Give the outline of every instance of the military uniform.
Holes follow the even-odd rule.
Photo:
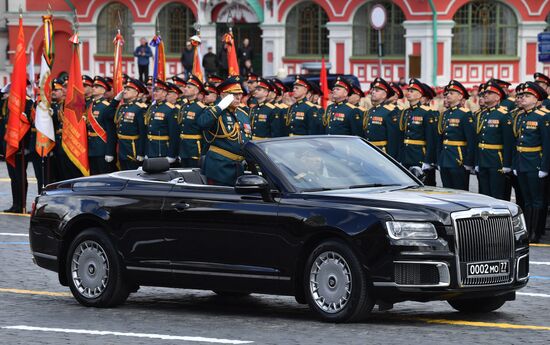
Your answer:
[[[283,137],[289,135],[288,130],[289,129],[286,125],[286,116],[288,112],[289,106],[281,102],[277,102],[273,104],[275,107],[274,112],[274,116],[272,122],[272,137]]]
[[[252,128],[252,140],[259,140],[274,137],[274,133],[278,135],[278,126],[280,126],[279,115],[278,113],[279,111],[276,106],[268,102],[264,102],[256,104],[258,105],[250,110],[250,121]]]
[[[400,151],[399,157],[399,161],[407,168],[414,166],[422,167],[423,164],[427,164],[432,165],[436,163],[436,154],[438,134],[437,133],[437,118],[428,106],[423,105],[419,102],[402,111],[399,122],[399,128],[403,136],[403,145]]]
[[[313,103],[309,102],[304,98],[299,100],[289,108],[286,117],[286,124],[290,136],[299,135],[313,135],[318,134],[318,112]]]
[[[545,225],[546,215],[545,203],[544,178],[541,178],[539,172],[550,172],[550,120],[546,112],[542,111],[539,106],[526,111],[517,124],[517,129],[516,156],[514,162],[514,168],[518,176],[519,183],[524,197],[525,207],[524,211],[531,237],[535,242],[539,240]],[[522,92],[536,94],[541,100],[548,96],[541,87],[534,83],[528,82]]]
[[[396,106],[392,104],[385,104],[381,103],[369,109],[363,120],[363,137],[376,146],[397,160],[398,157],[401,139],[401,134],[399,130],[399,114]]]
[[[88,143],[88,154],[90,166],[90,175],[107,173],[110,169],[108,163],[105,159],[105,156],[116,157],[116,131],[114,121],[114,117],[119,101],[115,100],[110,101],[102,97],[92,101],[91,108],[91,112],[88,117],[93,116],[94,119],[88,118],[86,122],[87,123]],[[91,124],[95,118],[95,125]]]
[[[509,115],[506,107],[493,107],[482,111],[477,120],[476,126],[477,140],[476,161],[475,165],[478,167],[479,189],[480,193],[502,199],[506,199],[505,191],[507,182],[503,168],[512,168],[512,160],[514,140],[512,125],[512,119]]]
[[[326,130],[326,134],[333,135],[348,135],[361,136],[363,133],[363,119],[359,110],[354,106],[350,102],[334,102],[328,106],[325,112],[324,119]]]
[[[147,109],[147,105],[136,100],[130,102],[126,102],[120,106],[116,114],[115,119],[116,129],[118,141],[118,159],[121,170],[130,170],[137,169],[140,164],[138,157],[145,157],[145,149],[148,141],[146,127],[144,121],[144,115]]]
[[[205,159],[203,171],[208,179],[210,184],[233,186],[238,176],[242,175],[244,171],[243,164],[244,159],[242,147],[245,143],[251,139],[252,133],[248,115],[241,108],[237,108],[234,112],[228,109],[223,110],[217,106],[211,107],[202,113],[198,120],[199,126],[205,130],[205,138],[209,146]],[[219,85],[220,92],[225,93],[242,93],[242,89],[238,77],[232,77]]]
[[[178,115],[178,122],[180,125],[180,138],[179,155],[183,167],[199,167],[200,156],[204,154],[205,144],[201,129],[198,123],[198,119],[202,114],[206,108],[206,107],[203,103],[196,100],[190,100],[180,108]]]

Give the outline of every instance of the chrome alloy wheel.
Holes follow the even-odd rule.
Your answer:
[[[313,299],[317,306],[325,312],[332,314],[339,312],[345,307],[351,297],[352,285],[352,276],[350,267],[343,257],[337,253],[332,251],[327,251],[318,255],[312,265],[310,272],[310,292]]]
[[[109,278],[109,261],[105,251],[97,242],[90,240],[86,240],[79,245],[75,250],[72,256],[71,271],[72,278],[74,285],[82,296],[88,298],[97,298],[102,294],[107,286]]]

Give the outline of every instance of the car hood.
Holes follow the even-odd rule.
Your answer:
[[[423,186],[410,188],[396,187],[387,187],[365,188],[345,190],[336,190],[304,193],[314,198],[318,197],[331,199],[335,201],[363,205],[385,210],[395,219],[402,220],[437,220],[449,225],[451,212],[465,211],[474,208],[484,208],[507,209],[514,215],[518,213],[518,208],[515,204],[483,195],[457,190]]]

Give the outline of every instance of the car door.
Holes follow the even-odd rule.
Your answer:
[[[278,201],[264,201],[260,195],[237,195],[233,187],[176,185],[167,196],[164,208],[166,231],[177,232],[178,248],[176,258],[173,263],[175,281],[184,286],[213,289],[260,291],[279,291],[278,279],[288,279],[280,276],[280,258],[284,254],[285,240],[280,228],[277,216]]]
[[[140,281],[158,281],[159,277],[167,280],[171,278],[170,264],[175,251],[175,238],[163,227],[162,212],[162,207],[165,197],[174,185],[167,182],[130,180],[123,194],[111,203],[120,203],[111,209],[111,222],[119,239],[119,248],[129,271],[138,276]]]

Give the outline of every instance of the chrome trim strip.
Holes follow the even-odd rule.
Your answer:
[[[34,256],[51,260],[57,260],[57,256],[46,254],[38,252],[32,252],[33,256]]]
[[[441,281],[437,284],[407,285],[403,284],[393,283],[398,287],[448,287],[450,284],[450,272],[448,263],[444,262],[434,261],[394,261],[394,265],[397,264],[419,264],[436,265],[439,275]]]
[[[232,273],[220,272],[198,271],[188,270],[172,269],[150,268],[130,266],[125,267],[130,270],[145,271],[158,272],[169,273],[188,274],[208,276],[219,276],[256,279],[281,280],[289,281],[292,279],[287,276],[272,276],[249,274]]]
[[[528,272],[526,277],[522,278],[519,277],[519,273],[520,261],[524,259],[529,256],[529,253],[527,253],[517,258],[516,269],[516,279],[518,282],[522,282],[528,280],[530,276],[530,272]]]
[[[459,251],[460,250],[457,224],[457,220],[462,219],[478,218],[490,216],[509,216],[511,230],[511,243],[510,264],[515,263],[514,257],[515,251],[515,236],[513,230],[512,215],[510,210],[506,208],[504,209],[496,209],[489,207],[483,208],[474,208],[469,210],[456,212],[451,213],[451,219],[454,232],[455,242],[455,251],[457,278],[457,283],[460,288],[467,288],[471,287],[475,288],[480,287],[506,285],[511,283],[515,280],[513,274],[510,274],[510,281],[492,284],[474,285],[466,285],[462,284]],[[513,268],[509,271],[512,272]]]

